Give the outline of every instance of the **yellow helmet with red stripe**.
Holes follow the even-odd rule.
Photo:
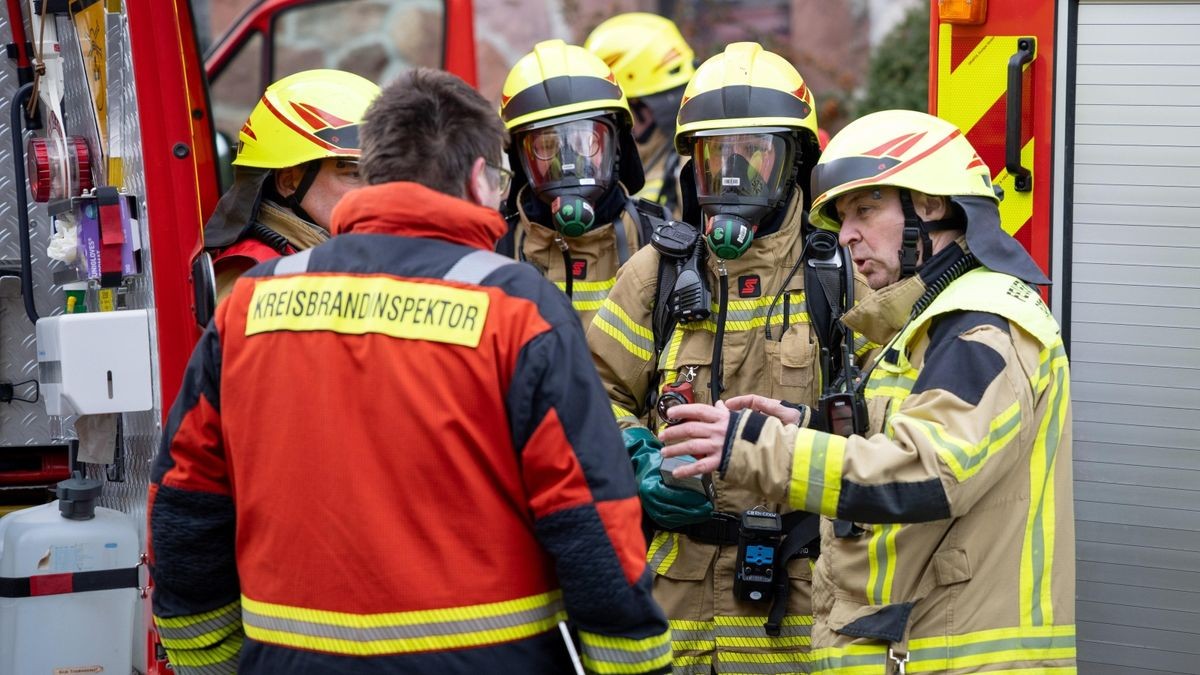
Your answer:
[[[814,195],[810,217],[813,225],[834,231],[840,230],[840,223],[833,208],[838,197],[859,189],[884,186],[909,189],[930,195],[953,197],[981,197],[999,202],[992,185],[990,170],[958,128],[949,122],[924,113],[906,110],[888,110],[867,115],[849,124],[830,140],[812,173],[811,182]]]
[[[360,157],[359,127],[368,107],[381,91],[377,85],[355,74],[337,70],[322,69],[299,72],[279,80],[268,87],[239,133],[237,157],[233,163],[237,166],[276,169],[294,166],[322,158],[356,158]]]
[[[615,16],[598,25],[588,37],[584,46],[605,61],[613,71],[618,83],[629,98],[641,98],[686,85],[694,73],[694,52],[684,39],[674,22],[659,15],[641,12],[631,12]]]

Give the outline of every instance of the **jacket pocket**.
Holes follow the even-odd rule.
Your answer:
[[[789,328],[780,341],[772,339],[765,342],[765,351],[773,383],[772,389],[776,398],[782,397],[797,402],[808,402],[815,399],[815,390],[818,346],[812,340],[811,328],[806,324],[796,324]]]
[[[864,605],[848,600],[840,598],[835,601],[829,616],[829,627],[836,632],[847,636],[879,640],[887,643],[900,642],[906,633],[910,616],[915,603],[911,602],[882,605]]]
[[[936,586],[948,586],[969,581],[972,577],[972,572],[966,550],[955,548],[951,548],[936,552],[932,558],[932,564]]]

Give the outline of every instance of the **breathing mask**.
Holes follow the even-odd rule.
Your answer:
[[[711,250],[721,259],[730,260],[738,258],[750,248],[759,223],[774,211],[786,204],[795,173],[795,143],[789,129],[765,128],[739,129],[736,134],[725,130],[698,133],[694,138],[693,158],[698,200],[706,222],[705,237]]]
[[[596,224],[595,205],[613,183],[617,140],[616,128],[607,117],[601,116],[567,121],[527,131],[518,138],[520,159],[530,185],[539,199],[550,206],[554,227],[566,237],[577,237],[586,233]]]

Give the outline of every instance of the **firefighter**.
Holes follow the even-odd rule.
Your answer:
[[[795,425],[794,413],[779,419],[750,409],[736,412],[704,406],[682,406],[671,411],[682,423],[663,432],[664,455],[688,454],[702,458],[679,474],[719,470],[722,480],[822,515],[822,555],[814,574],[814,665],[827,673],[896,672],[1075,672],[1073,500],[1069,371],[1059,328],[1034,287],[1049,281],[1020,245],[1001,229],[998,202],[988,168],[956,126],[926,114],[886,110],[853,122],[832,139],[813,175],[813,224],[837,231],[877,293],[850,311],[843,320],[885,346],[862,387],[870,423],[861,435],[836,436]],[[776,414],[789,413],[775,403],[749,405]],[[748,401],[732,400],[730,408],[745,408]]]
[[[355,74],[333,70],[309,70],[285,77],[268,87],[239,133],[234,184],[222,198],[204,230],[204,245],[212,252],[218,301],[227,296],[236,278],[259,262],[312,247],[329,238],[332,210],[343,195],[361,185],[356,166],[360,153],[359,126],[366,109],[379,92],[378,86]]]
[[[606,62],[627,96],[634,122],[633,131],[646,176],[645,186],[636,196],[664,205],[675,217],[679,216],[678,175],[681,162],[674,145],[675,120],[686,85],[694,73],[694,53],[672,20],[652,13],[632,12],[614,16],[598,25],[587,38],[584,46]]]
[[[505,210],[514,226],[498,250],[533,264],[570,297],[585,327],[612,287],[617,270],[644,242],[643,218],[627,195],[641,189],[644,180],[638,152],[631,131],[632,120],[625,95],[614,82],[610,69],[597,57],[581,47],[554,40],[539,43],[515,64],[504,82],[500,115],[512,136],[509,151],[510,164],[515,175]]]
[[[175,672],[312,675],[330,673],[562,673],[572,671],[570,620],[588,672],[657,673],[669,670],[670,642],[667,620],[652,599],[636,486],[577,318],[562,294],[532,269],[490,251],[506,227],[496,208],[503,193],[503,128],[489,104],[465,82],[446,72],[420,68],[405,73],[374,102],[363,121],[362,188],[346,196],[332,213],[333,239],[315,248],[260,264],[239,278],[194,352],[153,469],[150,503],[154,617]]]
[[[672,622],[676,673],[807,671],[810,565],[807,559],[782,560],[778,572],[791,578],[784,597],[754,601],[736,597],[733,588],[740,516],[763,501],[754,493],[714,480],[715,497],[663,483],[659,442],[651,431],[666,421],[662,412],[668,403],[689,400],[706,403],[754,391],[801,404],[813,404],[818,390],[818,352],[805,307],[803,274],[798,274],[808,173],[818,157],[814,100],[794,66],[755,43],[735,43],[700,66],[688,86],[677,120],[675,147],[691,160],[682,170],[685,218],[704,223],[707,231],[679,264],[697,273],[681,272],[655,244],[639,251],[619,273],[615,287],[588,329],[588,341],[635,467],[643,508],[656,530],[647,554],[656,577],[654,594]],[[789,531],[807,524],[815,537],[815,519],[799,511],[783,515]],[[785,615],[778,635],[770,635],[764,627],[774,606]],[[688,309],[680,298],[704,297]],[[664,309],[678,305],[686,316]]]

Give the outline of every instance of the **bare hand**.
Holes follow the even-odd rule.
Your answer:
[[[665,428],[658,437],[666,445],[661,452],[664,457],[690,455],[696,458],[696,462],[677,468],[673,473],[678,479],[713,472],[719,467],[730,415],[729,411],[723,402],[718,401],[716,405],[692,404],[673,406],[668,415],[681,423]]]
[[[730,399],[725,403],[730,410],[737,410],[748,409],[760,412],[778,418],[786,425],[796,425],[800,423],[802,418],[801,411],[791,407],[783,405],[780,400],[765,397],[757,395],[742,395]]]

